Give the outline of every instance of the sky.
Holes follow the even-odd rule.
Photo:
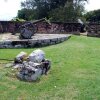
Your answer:
[[[11,20],[13,18],[17,16],[18,9],[19,11],[21,8],[21,1],[25,1],[23,0],[0,0],[0,20]]]
[[[88,0],[90,1],[86,4],[85,8],[88,12],[89,11],[100,9],[100,0]]]
[[[21,1],[26,1],[24,0],[0,0],[0,20],[10,20],[15,17],[17,16],[18,9],[19,11],[21,8]],[[88,11],[99,9],[100,9],[100,0],[89,0],[88,4],[85,5],[85,9]]]

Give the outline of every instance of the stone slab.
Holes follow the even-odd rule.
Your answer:
[[[43,46],[52,45],[63,42],[64,41],[70,38],[72,36],[68,34],[36,34],[31,38],[33,39],[24,39],[20,40],[18,35],[14,36],[16,35],[11,35],[10,33],[8,34],[4,34],[0,35],[0,48],[26,48],[31,47],[29,48],[34,47],[39,47]]]

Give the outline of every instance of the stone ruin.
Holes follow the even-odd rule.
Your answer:
[[[49,60],[45,59],[45,54],[42,50],[38,49],[34,51],[27,57],[27,53],[23,52],[21,52],[15,57],[14,61],[13,68],[18,70],[17,74],[17,78],[21,80],[28,81],[36,81],[39,77],[40,79],[41,75],[47,75],[47,73],[49,70],[51,66],[51,62]]]
[[[19,30],[20,26],[26,25],[27,27],[26,23],[33,23],[31,24],[36,25],[34,26],[36,31],[38,31],[35,33],[42,33],[53,34],[57,33],[55,34],[62,33],[66,33],[70,34],[68,33],[75,34],[79,34],[80,33],[81,25],[80,23],[76,22],[53,22],[49,23],[43,18],[44,19],[40,19],[35,21],[27,22],[28,21],[23,22],[11,21],[0,21],[0,34],[7,33],[9,32],[13,34],[20,33],[20,28]],[[26,31],[25,29],[24,31]]]
[[[93,23],[87,23],[87,35],[89,36],[96,37],[100,37],[100,23],[95,23],[91,22]]]

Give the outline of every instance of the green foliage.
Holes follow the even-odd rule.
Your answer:
[[[52,17],[53,21],[57,21],[66,22],[72,22],[76,20],[76,18],[74,10],[72,3],[67,2],[67,6],[58,8],[55,9],[50,12],[50,17]],[[70,10],[69,11],[69,9],[70,9]]]
[[[17,79],[13,74],[15,73],[14,70],[10,70],[13,68],[6,68],[4,67],[5,65],[0,64],[0,99],[3,100],[99,100],[100,98],[100,39],[96,38],[81,36],[72,36],[69,40],[64,42],[60,44],[55,45],[41,48],[46,54],[46,58],[50,59],[52,63],[52,66],[47,76],[42,76],[41,79],[36,82],[24,82]],[[30,53],[37,48],[33,48],[29,49],[0,49],[0,58],[6,58],[13,59],[20,51],[24,51],[28,53]],[[1,60],[0,63],[2,63]]]
[[[35,12],[34,14],[35,11],[31,9],[27,9],[25,8],[20,10],[19,9],[17,17],[21,19],[27,20],[27,21],[35,18]]]
[[[27,0],[23,2],[22,1],[22,6],[26,11],[26,9],[31,10],[34,12],[35,13],[33,13],[29,11],[32,16],[33,14],[33,19],[39,19],[43,18],[48,17],[49,6],[46,0]],[[29,14],[29,16],[30,16],[30,15]]]
[[[56,20],[57,22],[57,20],[65,22],[76,22],[79,17],[80,19],[83,15],[82,14],[84,11],[84,5],[85,1],[84,3],[85,0],[73,0],[75,1],[71,0],[73,1],[69,0],[71,1],[67,1],[64,6],[65,7],[60,7],[55,9],[50,12],[50,18],[51,16],[54,21]]]
[[[85,17],[87,21],[94,22],[100,22],[100,9],[92,11],[86,13],[84,16]]]
[[[26,20],[38,19],[45,18],[45,17],[48,18],[52,18],[53,21],[64,21],[62,22],[69,21],[75,21],[81,16],[82,16],[83,11],[84,13],[84,5],[86,1],[89,1],[87,0],[27,0],[21,3],[23,9],[18,12],[18,17],[21,18],[25,19]]]
[[[26,20],[18,18],[16,17],[17,18],[13,18],[12,21],[24,22]]]

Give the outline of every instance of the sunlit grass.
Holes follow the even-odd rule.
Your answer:
[[[46,54],[46,58],[50,59],[52,62],[52,67],[48,75],[46,76],[42,76],[40,80],[34,83],[24,82],[19,80],[15,77],[9,75],[9,73],[13,74],[14,72],[10,69],[12,68],[7,68],[3,67],[6,65],[0,65],[0,100],[99,100],[100,98],[100,39],[98,38],[93,38],[82,36],[72,36],[69,40],[64,42],[60,44],[55,45],[41,48]],[[28,54],[37,48],[32,48],[30,49],[0,49],[0,58],[2,58],[13,59],[20,51],[24,51],[28,53]],[[1,63],[4,61],[0,61]]]

